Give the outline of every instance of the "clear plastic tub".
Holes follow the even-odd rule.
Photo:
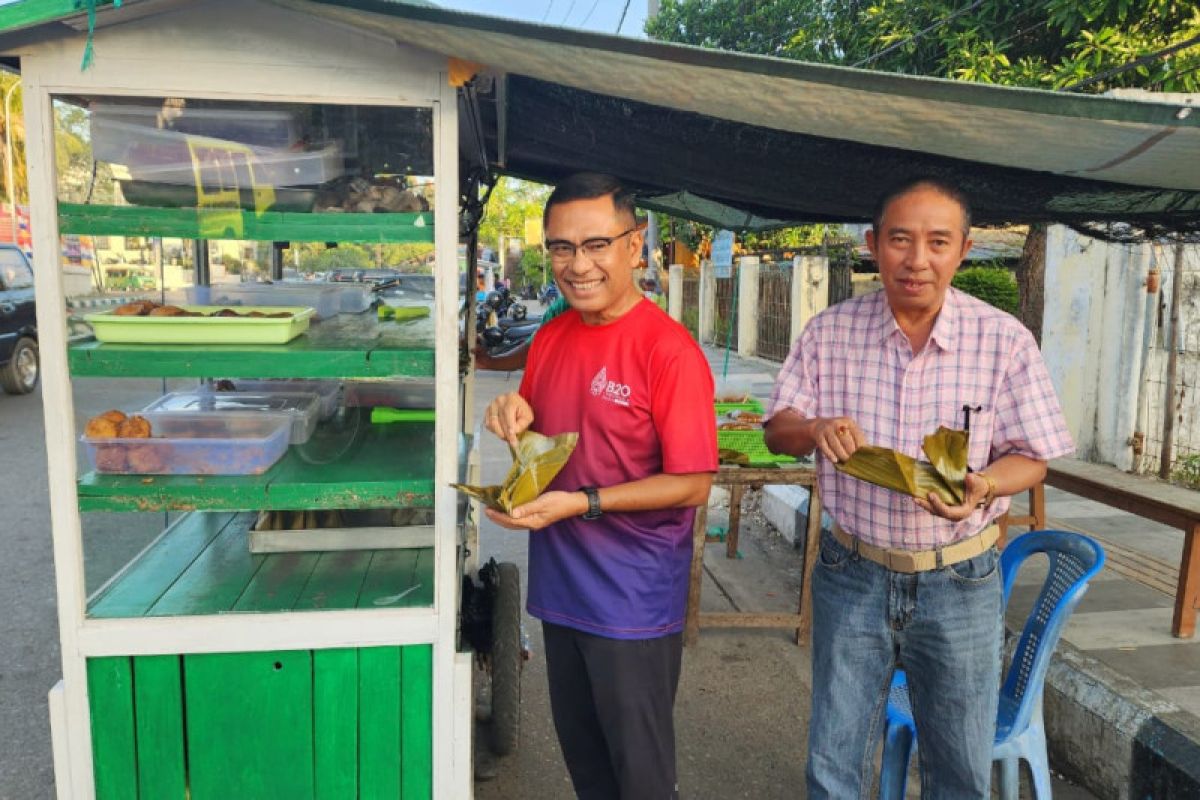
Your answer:
[[[216,391],[229,391],[259,393],[308,393],[317,395],[319,404],[318,419],[323,420],[328,419],[336,413],[339,403],[341,388],[341,382],[334,380],[285,379],[228,379],[221,381],[222,387]],[[233,385],[232,389],[224,388],[228,385]]]
[[[346,381],[344,389],[344,402],[347,407],[373,407],[382,406],[405,409],[431,409],[435,407],[435,395],[433,382],[384,380],[362,380]]]
[[[339,308],[342,313],[360,313],[369,309],[374,299],[372,289],[369,284],[344,283],[336,283],[320,282],[312,285],[337,293]]]
[[[113,474],[196,475],[246,475],[263,473],[277,462],[287,450],[291,421],[281,415],[223,414],[147,413],[143,415],[151,425],[152,438],[125,438],[95,439],[82,437],[90,461],[97,472]]]
[[[209,286],[195,286],[167,292],[164,297],[165,302],[176,305],[198,305],[231,307],[254,306],[312,307],[315,311],[314,319],[328,319],[341,312],[342,296],[333,289],[319,285],[277,283],[269,284],[243,283],[234,283]]]
[[[143,415],[160,412],[200,415],[218,414],[224,417],[272,417],[281,419],[288,424],[290,432],[290,444],[303,444],[308,441],[316,427],[320,403],[317,395],[312,393],[283,393],[217,392],[200,390],[191,392],[174,392],[163,396],[143,410]]]

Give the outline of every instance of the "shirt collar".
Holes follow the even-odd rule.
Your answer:
[[[948,287],[940,312],[928,340],[944,351],[951,352],[956,349],[956,339],[960,309],[956,297],[956,290]],[[872,334],[880,343],[894,336],[904,336],[887,302],[885,292],[881,290],[877,292],[879,299],[874,317],[873,330]]]

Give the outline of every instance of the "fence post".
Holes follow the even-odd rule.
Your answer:
[[[756,256],[744,256],[739,259],[738,279],[738,305],[737,309],[738,321],[738,355],[744,357],[757,355],[759,305],[759,273],[760,259]]]
[[[684,267],[680,264],[670,264],[668,271],[668,312],[670,317],[676,321],[682,323],[683,303],[683,283]]]
[[[701,262],[700,272],[698,338],[701,343],[712,343],[714,335],[716,311],[716,295],[715,272],[711,261],[706,260]]]
[[[829,283],[829,262],[827,257],[811,255],[794,257],[790,304],[791,316],[791,342],[795,342],[808,322],[828,305]]]

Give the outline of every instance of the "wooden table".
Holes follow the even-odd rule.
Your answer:
[[[821,508],[815,484],[817,475],[812,467],[792,466],[769,468],[722,466],[713,481],[714,485],[730,486],[730,518],[726,539],[727,558],[736,558],[741,512],[740,505],[745,488],[769,485],[795,485],[809,487],[810,492],[802,584],[797,613],[703,613],[699,611],[705,544],[719,539],[707,536],[707,504],[698,507],[693,526],[693,549],[684,637],[684,643],[690,645],[697,641],[700,627],[751,627],[786,628],[795,630],[797,644],[805,644],[811,629],[811,574],[819,544]]]
[[[1080,496],[1183,530],[1184,542],[1178,580],[1171,634],[1179,638],[1192,638],[1195,632],[1197,612],[1200,607],[1200,492],[1165,483],[1154,479],[1126,473],[1113,467],[1069,459],[1056,459],[1050,463],[1046,480],[1047,484]]]

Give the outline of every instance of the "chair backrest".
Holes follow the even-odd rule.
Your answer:
[[[1101,546],[1089,537],[1069,531],[1045,530],[1029,532],[1009,542],[1001,555],[1004,601],[1006,607],[1020,566],[1032,555],[1042,553],[1049,558],[1049,569],[1034,607],[1025,623],[1001,691],[1001,698],[1016,708],[1012,723],[1012,730],[1023,730],[1028,724],[1036,701],[1040,694],[1051,657],[1068,618],[1086,591],[1089,580],[1103,567],[1105,555]]]

